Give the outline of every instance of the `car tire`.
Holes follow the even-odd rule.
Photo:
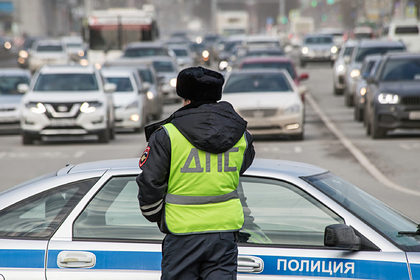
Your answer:
[[[28,134],[23,132],[22,135],[22,144],[25,145],[32,145],[35,139],[34,137]]]
[[[359,108],[356,105],[354,108],[354,119],[359,122],[363,121],[363,116],[364,118],[363,114],[364,114],[363,110]]]
[[[101,143],[109,143],[110,139],[110,130],[111,129],[107,128],[106,129],[98,133],[98,142]]]
[[[372,119],[371,133],[372,139],[378,139],[385,138],[387,133],[387,130],[379,127],[374,117]]]

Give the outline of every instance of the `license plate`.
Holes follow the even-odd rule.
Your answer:
[[[413,111],[409,112],[409,119],[412,120],[420,120],[420,111]]]
[[[51,125],[54,126],[62,126],[60,127],[69,126],[74,126],[75,124],[75,120],[73,119],[51,119]]]

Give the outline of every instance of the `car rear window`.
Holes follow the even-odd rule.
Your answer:
[[[168,61],[154,61],[153,64],[154,67],[157,72],[173,72],[175,71],[174,67],[172,63]]]
[[[129,77],[106,77],[107,81],[110,83],[116,84],[117,85],[116,92],[129,92],[133,91],[133,87]]]
[[[61,52],[63,51],[63,47],[60,45],[38,45],[36,51],[39,52]]]
[[[184,57],[188,56],[188,54],[186,50],[184,49],[173,49],[174,52],[177,57]]]
[[[256,69],[260,68],[267,69],[283,69],[287,70],[293,80],[296,76],[292,66],[290,62],[269,62],[263,63],[265,62],[261,62],[259,63],[244,63],[242,67],[242,69]]]
[[[358,49],[355,59],[356,62],[362,62],[367,55],[384,54],[388,52],[399,51],[405,51],[405,47],[401,46],[391,46],[389,47],[362,47]]]
[[[36,91],[93,91],[98,90],[98,85],[97,80],[94,74],[70,74],[64,73],[62,74],[41,74],[37,80],[34,89]]]
[[[395,34],[419,34],[419,30],[418,26],[397,26],[395,30]]]
[[[249,92],[247,93],[258,92],[292,92],[293,90],[287,79],[283,73],[272,73],[274,74],[263,73],[259,74],[255,73],[248,73],[244,74],[232,74],[228,79],[225,87],[223,93],[242,93]]]
[[[386,81],[420,81],[420,58],[413,59],[391,59],[387,61],[382,72],[381,80]]]

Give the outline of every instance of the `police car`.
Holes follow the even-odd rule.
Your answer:
[[[256,159],[251,167],[241,178],[238,190],[244,208],[245,222],[239,237],[238,279],[405,279],[420,280],[420,232],[417,223],[402,215],[343,179],[322,168],[302,163],[284,161]],[[67,166],[55,172],[27,182],[0,193],[0,279],[90,279],[160,279],[161,253],[161,242],[163,238],[156,225],[145,220],[141,213],[137,199],[138,188],[135,180],[140,171],[137,158],[87,163]]]

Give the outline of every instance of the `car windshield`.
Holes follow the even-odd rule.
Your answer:
[[[383,46],[385,47],[362,47],[357,50],[357,53],[355,59],[356,62],[362,62],[367,55],[384,54],[388,52],[399,51],[403,51],[406,49],[402,46],[393,46],[387,47]]]
[[[278,50],[271,50],[273,51],[265,50],[262,50],[258,51],[250,51],[246,53],[246,56],[252,57],[259,56],[282,56],[286,54],[282,51]]]
[[[175,71],[174,67],[172,63],[168,61],[154,61],[153,64],[154,67],[157,72],[175,72]]]
[[[106,80],[110,83],[118,85],[115,91],[116,92],[131,92],[133,91],[133,87],[129,77],[106,77]]]
[[[417,232],[417,224],[413,221],[399,213],[372,196],[355,186],[341,178],[331,173],[324,173],[324,174],[302,178],[334,200],[347,210],[351,212],[393,243],[405,251],[411,251],[420,252],[420,235],[414,235],[400,234],[401,231]]]
[[[150,71],[151,70],[145,69],[139,69],[138,72],[144,82],[148,82],[152,84],[154,83],[152,75]]]
[[[63,47],[60,45],[38,45],[36,51],[39,52],[63,52]]]
[[[126,57],[141,57],[160,56],[169,56],[164,48],[150,47],[152,48],[131,48],[126,50],[123,56]]]
[[[333,42],[332,38],[330,37],[310,37],[305,39],[305,44],[332,44]]]
[[[173,49],[174,52],[177,57],[186,57],[188,56],[188,52],[184,49]]]
[[[271,69],[286,69],[292,78],[293,80],[295,77],[295,73],[292,66],[290,62],[268,62],[264,63],[260,62],[262,63],[245,63],[242,67],[242,69],[256,69],[260,68]]]
[[[412,34],[417,35],[419,34],[419,30],[418,26],[397,26],[395,30],[395,34],[402,34],[407,35]]]
[[[384,66],[381,77],[381,81],[420,81],[420,57],[415,59],[392,59],[388,60]]]
[[[33,91],[94,91],[98,90],[98,85],[97,80],[94,74],[82,74],[76,73],[72,74],[68,73],[62,74],[41,74],[37,80]]]
[[[272,73],[263,73],[259,74],[255,73],[248,73],[246,74],[232,74],[228,79],[224,88],[223,93],[230,94],[228,93],[261,92],[292,92],[293,90],[291,86],[286,78],[284,74],[280,73],[270,74]]]
[[[29,84],[29,80],[28,77],[24,76],[0,76],[0,95],[21,95],[24,93],[19,93],[17,89],[18,85],[21,84]]]

